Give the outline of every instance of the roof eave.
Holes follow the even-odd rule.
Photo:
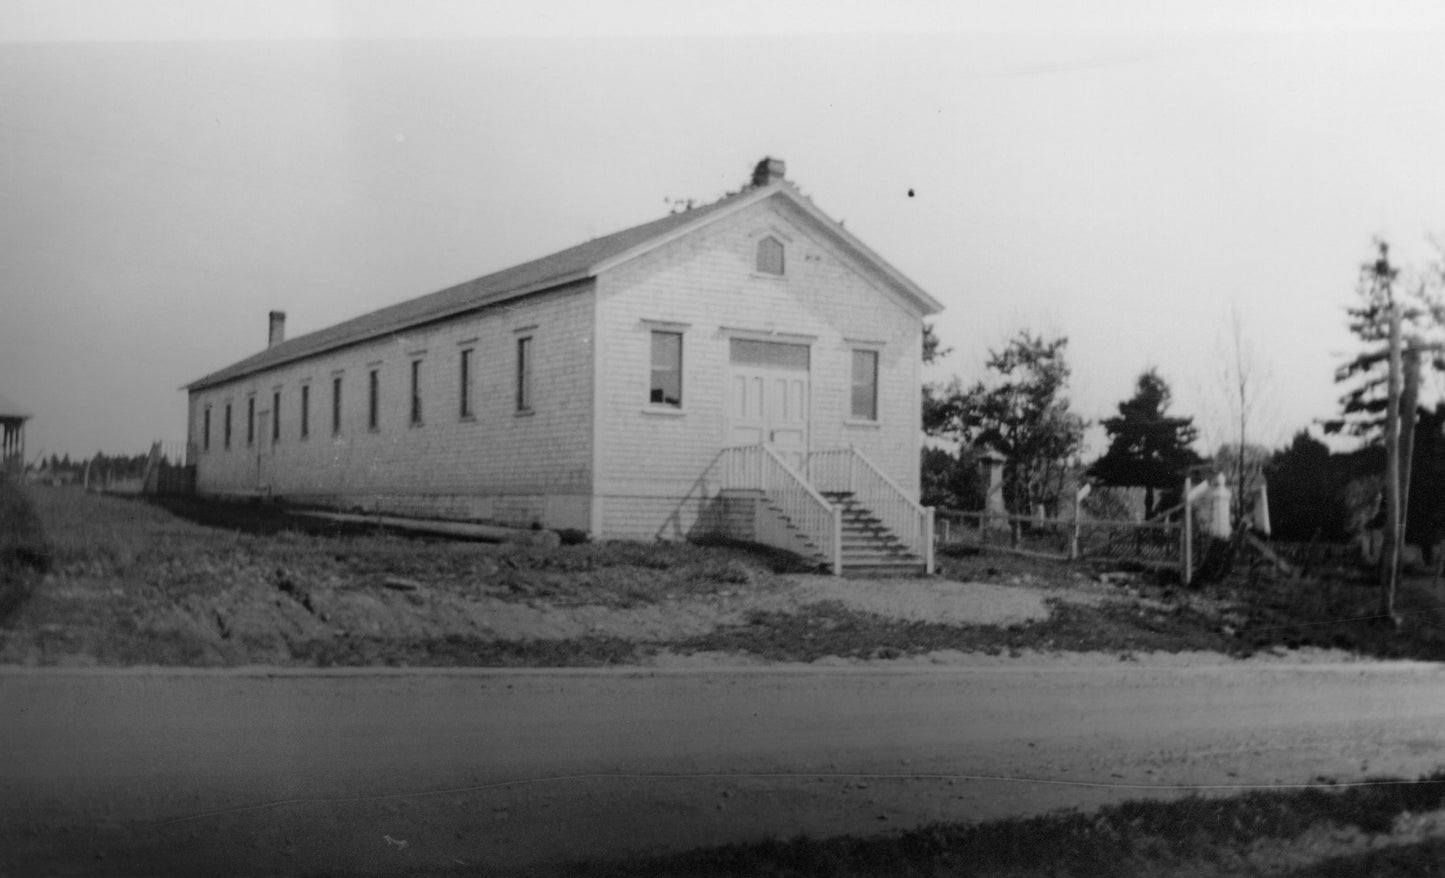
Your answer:
[[[209,375],[182,386],[181,390],[193,392],[240,380],[265,371],[325,354],[343,348],[385,337],[407,329],[443,320],[525,296],[571,285],[595,277],[595,270],[583,269],[502,292],[482,300],[444,310],[356,337],[347,338],[321,348],[307,351],[214,380]],[[226,370],[218,370],[217,374]]]

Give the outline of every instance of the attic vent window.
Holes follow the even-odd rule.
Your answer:
[[[757,252],[756,268],[758,272],[776,275],[784,275],[784,248],[782,243],[772,236],[763,239],[758,243]]]

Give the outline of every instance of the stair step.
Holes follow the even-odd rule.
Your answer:
[[[897,554],[887,553],[849,553],[845,552],[842,556],[842,561],[845,566],[864,564],[923,563],[923,560],[914,555],[902,553]]]
[[[900,541],[880,539],[851,539],[845,534],[841,543],[845,549],[852,547],[857,548],[886,550],[899,549],[907,549],[906,545]]]
[[[841,540],[840,557],[843,574],[851,576],[919,576],[926,572],[925,561],[899,539],[889,527],[869,509],[859,503],[853,492],[841,491],[820,491],[823,497],[840,508]],[[761,500],[764,506],[780,517],[797,542],[798,552],[825,566],[829,561],[802,529],[792,522],[784,511],[764,494]]]
[[[926,575],[926,565],[919,562],[914,564],[892,565],[864,565],[850,566],[845,564],[842,571],[842,576],[857,578],[875,578],[914,577]]]
[[[870,559],[923,561],[918,555],[903,549],[889,551],[867,550],[851,550],[845,548],[842,554],[844,560],[855,559]]]
[[[850,533],[846,531],[842,535],[845,542],[876,544],[903,544],[901,540],[888,533]]]

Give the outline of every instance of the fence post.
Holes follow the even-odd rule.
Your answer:
[[[923,544],[926,552],[925,563],[925,573],[932,576],[935,571],[935,549],[934,538],[935,512],[933,507],[925,507],[922,513],[923,518],[922,523],[924,530]]]
[[[1192,576],[1192,506],[1190,494],[1192,489],[1192,479],[1186,475],[1184,487],[1184,501],[1181,557],[1182,555],[1182,585],[1188,586]]]
[[[1091,486],[1086,484],[1075,491],[1074,497],[1072,531],[1069,550],[1069,561],[1072,562],[1078,559],[1078,549],[1080,530],[1081,499],[1089,493]]]

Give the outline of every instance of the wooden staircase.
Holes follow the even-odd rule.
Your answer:
[[[813,558],[836,575],[875,576],[929,575],[933,570],[933,510],[920,505],[855,447],[810,452],[801,463],[785,460],[771,445],[761,444],[724,448],[708,469],[722,494],[734,493],[757,506],[741,505],[742,523],[729,524],[729,513],[720,521],[720,533],[742,528],[744,538]]]
[[[904,576],[925,575],[926,561],[912,551],[868,509],[860,504],[851,492],[837,491],[822,491],[823,496],[842,508],[842,563],[844,575],[861,576]]]

